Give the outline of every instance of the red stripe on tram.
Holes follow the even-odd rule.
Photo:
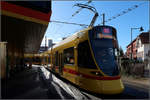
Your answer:
[[[107,77],[101,76],[103,77],[98,76],[100,77],[96,76],[93,76],[81,73],[78,72],[74,70],[66,68],[63,69],[64,72],[69,72],[67,73],[73,74],[79,76],[85,77],[86,78],[98,80],[115,80],[120,79],[120,76],[116,76],[112,77],[108,76]]]

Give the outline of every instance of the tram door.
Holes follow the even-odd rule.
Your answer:
[[[59,72],[62,76],[63,72],[63,65],[64,67],[63,61],[63,57],[62,53],[59,53]]]

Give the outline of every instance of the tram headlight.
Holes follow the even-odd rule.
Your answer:
[[[100,72],[96,71],[91,71],[91,73],[97,76],[103,76]]]

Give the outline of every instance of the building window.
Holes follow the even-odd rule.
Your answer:
[[[68,48],[64,50],[64,64],[69,64],[73,65],[74,63],[74,47],[70,47],[72,48]]]

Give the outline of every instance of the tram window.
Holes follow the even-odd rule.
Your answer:
[[[52,62],[51,61],[51,58],[50,60],[51,56],[48,56],[48,63]]]
[[[35,58],[33,56],[32,61],[35,62]]]
[[[47,57],[45,55],[44,60],[46,64],[47,62]]]
[[[37,57],[35,58],[35,62],[40,63],[40,59],[41,58]]]
[[[78,66],[81,67],[85,68],[96,69],[97,68],[92,57],[92,56],[89,45],[87,40],[83,42],[78,45]]]
[[[55,54],[55,65],[58,66],[58,50]]]
[[[30,58],[25,58],[25,62],[28,63],[30,60]]]
[[[72,47],[70,48],[68,48],[64,50],[64,64],[74,64],[74,48]]]
[[[52,62],[55,67],[55,55],[53,53],[52,58]]]

